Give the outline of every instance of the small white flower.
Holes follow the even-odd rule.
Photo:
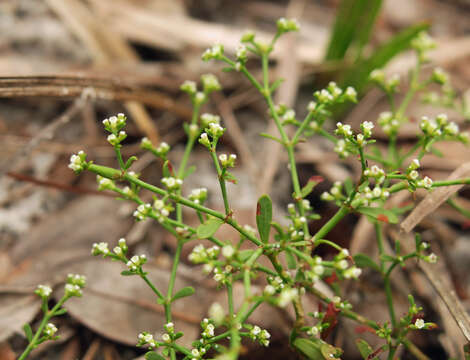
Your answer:
[[[235,249],[230,245],[225,245],[222,249],[222,255],[227,258],[229,258],[233,257],[234,253],[235,253]]]
[[[216,302],[211,305],[208,312],[209,313],[209,317],[214,321],[216,325],[221,324],[224,320],[225,316],[225,312],[223,308],[220,304]]]
[[[58,330],[56,326],[52,323],[48,323],[45,328],[44,331],[44,332],[48,337],[52,337]]]
[[[162,335],[162,340],[166,343],[170,343],[171,341],[171,336],[170,338],[169,334],[166,333]]]
[[[423,319],[416,319],[415,324],[413,325],[415,325],[417,329],[423,329],[425,327],[425,323]]]
[[[35,292],[40,296],[43,297],[48,297],[50,296],[52,292],[52,288],[50,286],[44,285],[38,285],[38,286]]]

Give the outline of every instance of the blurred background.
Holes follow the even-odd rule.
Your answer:
[[[93,174],[76,175],[67,168],[69,155],[83,149],[95,163],[115,166],[114,150],[106,142],[101,120],[119,112],[128,114],[127,139],[123,148],[125,156],[136,155],[140,158],[133,168],[150,182],[159,183],[161,165],[138,147],[144,135],[157,144],[163,140],[172,146],[171,159],[177,163],[184,148],[185,135],[181,125],[191,117],[191,104],[178,88],[185,79],[198,81],[202,73],[216,73],[224,90],[213,97],[203,111],[220,114],[228,131],[221,142],[221,150],[236,153],[240,160],[234,172],[240,181],[228,189],[237,220],[253,225],[255,200],[262,192],[272,195],[278,219],[282,219],[292,191],[284,155],[277,143],[259,137],[260,132],[275,132],[262,99],[239,74],[222,72],[222,64],[201,62],[202,51],[216,43],[223,44],[228,55],[233,55],[245,30],[254,30],[259,39],[269,39],[276,32],[276,20],[282,16],[297,18],[302,27],[298,34],[289,34],[280,41],[272,58],[272,79],[278,77],[286,79],[275,97],[303,116],[314,91],[333,80],[342,86],[353,85],[361,94],[358,106],[339,109],[333,116],[357,129],[363,120],[374,121],[388,106],[384,94],[368,85],[368,76],[374,68],[384,68],[387,74],[398,74],[402,79],[402,90],[406,90],[408,72],[415,63],[414,55],[408,50],[411,39],[421,30],[428,30],[438,44],[424,73],[439,65],[451,74],[451,82],[461,101],[467,100],[470,81],[470,2],[466,0],[292,0],[288,1],[212,0],[3,0],[0,4],[0,360],[10,360],[26,343],[20,332],[23,323],[37,320],[40,304],[31,291],[39,282],[59,286],[65,274],[72,272],[85,273],[90,281],[83,299],[70,300],[69,315],[60,319],[61,341],[41,345],[32,356],[37,359],[137,359],[143,352],[134,347],[139,331],[161,332],[164,314],[145,287],[136,279],[121,279],[119,265],[90,257],[91,244],[100,240],[112,243],[125,236],[135,252],[149,254],[151,273],[156,283],[164,285],[175,246],[173,238],[152,222],[132,222],[134,205],[115,200],[111,194],[97,192]],[[442,274],[468,307],[469,218],[445,205],[422,222],[419,229],[441,259]],[[399,309],[406,311],[406,293],[415,292],[430,318],[441,326],[426,337],[416,336],[415,342],[430,358],[460,357],[465,338],[427,282],[412,267],[398,274],[393,283]],[[313,138],[297,148],[301,184],[314,174],[325,178],[309,198],[323,219],[310,225],[314,231],[336,211],[334,207],[319,201],[319,195],[335,181],[357,176],[361,165],[354,159],[340,161],[324,138]],[[212,302],[225,303],[224,295],[217,292],[212,282],[185,260],[179,273],[179,286],[191,285],[204,290],[175,304],[176,327],[184,331],[187,343],[197,337],[198,324]],[[252,320],[273,332],[273,344],[267,349],[245,347],[243,358],[298,358],[288,347],[287,337],[293,314],[264,307]],[[356,311],[378,321],[386,321],[386,306],[379,279],[366,273],[364,282],[350,286],[351,299]],[[442,179],[470,159],[470,150],[461,144],[445,143],[437,147],[446,160],[432,155],[423,158],[424,173],[434,179]],[[357,215],[349,215],[331,237],[353,251],[376,253],[370,237],[373,229]],[[185,183],[184,191],[205,185],[210,191],[209,206],[222,208],[217,179],[206,151],[198,146],[190,161],[198,169]],[[399,134],[399,145],[406,149],[416,139],[417,124],[413,119],[446,111],[463,129],[468,128],[467,115],[422,103],[418,97],[409,108],[410,123]],[[345,350],[345,359],[360,358],[353,341],[362,330],[344,320],[328,340]],[[470,212],[470,192],[462,188],[457,203]],[[261,72],[255,58],[247,64],[257,77]],[[376,126],[379,146],[386,148],[385,136]],[[188,211],[185,215],[188,223],[197,223],[196,215]],[[237,236],[222,227],[220,237],[228,238]],[[318,304],[312,298],[309,308],[316,311]],[[399,201],[419,201],[410,196]],[[401,359],[415,358],[403,352]],[[193,247],[187,245],[184,259]],[[335,120],[325,126],[331,129]]]

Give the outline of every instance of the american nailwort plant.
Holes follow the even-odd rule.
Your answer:
[[[121,275],[141,277],[153,291],[166,316],[165,333],[160,340],[148,332],[139,333],[137,346],[148,347],[146,359],[175,359],[178,353],[186,359],[218,358],[235,360],[239,355],[243,338],[248,338],[264,346],[269,346],[270,333],[249,321],[251,315],[263,302],[282,307],[292,306],[296,317],[289,340],[292,347],[310,359],[340,358],[342,351],[324,341],[336,324],[338,315],[350,318],[374,331],[383,341],[381,348],[373,349],[363,340],[358,341],[359,352],[367,359],[385,351],[391,360],[401,344],[419,358],[427,358],[407,337],[409,331],[432,330],[436,325],[426,321],[410,293],[408,313],[399,318],[395,312],[390,279],[393,269],[411,259],[433,263],[438,260],[417,234],[415,251],[403,254],[397,240],[394,253],[385,252],[382,223],[397,223],[399,216],[411,209],[385,208],[386,200],[398,191],[415,191],[420,188],[430,191],[436,187],[470,183],[470,179],[435,181],[419,173],[420,160],[440,140],[468,141],[468,134],[460,132],[458,126],[442,114],[432,119],[424,117],[420,123],[421,133],[415,147],[403,153],[397,147],[398,129],[408,121],[406,110],[413,97],[432,83],[441,84],[444,90],[443,95],[426,95],[435,103],[445,101],[447,105],[468,112],[456,97],[448,97],[450,86],[447,75],[437,68],[428,79],[422,80],[421,67],[427,60],[427,51],[435,45],[426,33],[421,33],[411,42],[418,58],[416,66],[411,72],[409,89],[401,103],[396,104],[394,94],[398,91],[400,79],[396,77],[387,78],[381,70],[374,71],[370,78],[389,96],[390,112],[382,113],[376,123],[364,121],[356,134],[349,125],[338,122],[333,134],[323,127],[337,104],[356,101],[357,93],[351,86],[343,90],[334,83],[313,94],[314,100],[309,103],[306,117],[301,121],[294,111],[281,104],[275,105],[272,96],[282,81],[270,79],[268,61],[277,40],[285,33],[299,30],[295,20],[280,19],[277,23],[277,33],[269,44],[258,41],[254,33],[248,32],[242,38],[234,60],[226,56],[222,45],[217,45],[205,51],[201,59],[221,61],[227,65],[226,70],[238,72],[249,80],[265,99],[271,117],[278,129],[279,136],[262,135],[282,144],[287,153],[293,189],[292,202],[287,207],[289,226],[282,226],[273,219],[271,199],[266,195],[261,196],[256,205],[256,230],[238,222],[228,200],[226,182],[237,182],[230,169],[236,165],[236,154],[218,154],[217,145],[225,130],[219,116],[200,112],[211,93],[222,88],[214,75],[201,76],[201,90],[193,81],[186,81],[180,88],[190,96],[193,107],[192,121],[184,126],[188,138],[183,156],[178,167],[166,159],[170,148],[167,143],[153,144],[144,137],[140,145],[163,161],[162,187],[149,184],[129,169],[136,157],[124,159],[121,153],[121,144],[125,138],[126,117],[121,113],[102,122],[109,133],[108,142],[114,147],[119,167],[112,168],[99,165],[87,160],[83,151],[71,157],[69,167],[77,173],[87,170],[96,174],[100,190],[114,191],[121,197],[138,204],[134,214],[137,221],[152,217],[176,238],[177,244],[167,290],[159,289],[148,279],[144,266],[147,260],[145,255],[130,255],[124,238],[111,251],[107,242],[93,245],[92,254],[122,262],[126,268]],[[338,211],[314,234],[310,233],[309,223],[320,218],[306,198],[321,179],[313,176],[304,186],[300,184],[294,155],[296,145],[315,134],[330,139],[339,157],[358,156],[363,171],[357,181],[336,182],[330,190],[322,194],[322,200],[335,202]],[[217,303],[212,305],[207,318],[201,319],[200,339],[187,348],[177,342],[184,335],[172,321],[172,303],[197,291],[190,287],[175,290],[175,281],[183,246],[196,242],[189,257],[190,262],[203,265],[202,271],[213,278],[228,294],[228,313]],[[363,268],[371,268],[382,276],[385,289],[390,321],[381,324],[356,313],[338,285],[343,281],[359,279]],[[350,212],[364,214],[374,224],[379,255],[378,262],[363,254],[352,255],[327,237],[331,230]],[[224,213],[206,207],[207,188],[194,189],[188,194],[182,194],[182,184],[191,171],[187,167],[189,156],[197,143],[206,148],[216,168],[224,205]],[[214,237],[221,224],[228,224],[240,233],[239,242],[233,243]],[[374,146],[373,132],[376,125],[380,126],[389,138],[389,148],[385,155]],[[263,76],[260,81],[245,67],[249,55],[260,58]],[[337,279],[332,288],[335,297],[329,297],[316,287],[317,282],[332,275]],[[182,210],[183,205],[196,211],[201,224],[196,229],[185,223]],[[304,308],[302,300],[306,293],[315,295],[325,305],[322,310]],[[331,259],[325,259],[313,253],[320,244],[331,246],[338,253]],[[233,284],[242,281],[244,290],[242,306],[234,308]],[[266,286],[261,294],[252,292],[252,282],[264,278]],[[153,203],[145,203],[139,195],[144,189],[154,194]],[[198,239],[207,239],[214,244],[210,248],[196,243]],[[250,241],[256,249],[240,250],[241,243]],[[270,260],[271,267],[262,266],[258,261],[262,256]],[[294,136],[288,136],[287,127],[295,128]],[[287,265],[280,260],[285,257]]]

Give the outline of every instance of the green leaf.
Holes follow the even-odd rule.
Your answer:
[[[58,316],[63,315],[67,313],[67,309],[63,308],[62,308],[58,310],[54,313],[54,316]]]
[[[218,218],[211,218],[204,222],[203,224],[199,225],[196,232],[198,237],[198,238],[203,239],[211,237],[219,228],[224,222],[224,221]]]
[[[238,253],[239,259],[243,262],[247,261],[252,255],[254,252],[254,250],[248,249],[244,250],[243,250]]]
[[[277,90],[277,89],[285,80],[281,78],[277,78],[279,79],[276,79],[273,83],[270,88],[271,93]]]
[[[176,176],[174,174],[173,167],[170,161],[168,160],[166,160],[163,165],[163,169],[162,167],[164,177],[172,177]]]
[[[126,162],[124,168],[125,170],[129,169],[131,165],[132,165],[134,161],[138,160],[139,159],[135,156],[131,156]]]
[[[272,216],[272,201],[268,195],[262,195],[259,199],[257,204],[256,215],[256,222],[261,241],[265,243],[269,242],[269,235],[271,226]]]
[[[284,145],[284,142],[280,139],[276,137],[266,133],[260,133],[260,136],[273,140],[283,145]]]
[[[364,359],[368,359],[371,354],[373,353],[373,349],[371,347],[365,340],[361,339],[357,339],[356,341],[356,345],[358,348],[360,353],[363,358]]]
[[[340,358],[338,357],[342,354],[343,350],[332,345],[327,343],[325,343],[321,345],[320,349],[324,359],[333,359]]]
[[[186,170],[184,174],[184,178],[188,177],[190,175],[195,172],[196,168],[196,166],[192,165],[194,166],[191,166]]]
[[[33,335],[31,327],[27,322],[23,327],[24,332],[28,341],[31,342],[33,337]]]
[[[189,286],[183,288],[174,294],[171,301],[173,302],[174,301],[181,298],[190,296],[194,294],[195,293],[195,289],[193,287]]]
[[[340,60],[344,59],[346,54],[350,48],[355,44],[358,48],[356,57],[359,57],[365,44],[369,41],[370,34],[382,4],[382,0],[342,0],[338,10],[326,54],[325,60]]]
[[[444,155],[441,151],[434,147],[430,147],[432,148],[430,149],[432,154],[436,155],[438,157],[443,158],[444,156]]]
[[[360,213],[366,215],[375,219],[381,221],[394,224],[398,223],[398,217],[393,211],[380,208],[364,207],[360,207],[356,210]]]
[[[233,174],[226,170],[223,176],[224,180],[236,184],[238,180],[237,179]]]
[[[165,358],[156,352],[150,351],[146,353],[144,357],[145,357],[146,360],[165,360]]]
[[[348,177],[343,183],[345,191],[348,196],[351,194],[354,189],[354,185],[351,178]]]
[[[321,176],[313,176],[311,177],[310,177],[307,183],[301,190],[301,197],[303,198],[305,197],[311,193],[315,186],[324,180]]]
[[[379,265],[368,256],[364,254],[360,253],[357,254],[353,256],[353,257],[355,265],[361,268],[370,268],[375,270],[379,272],[381,271]]]
[[[287,264],[289,269],[296,269],[296,264],[297,266],[296,260],[294,256],[291,252],[286,250],[285,253]]]
[[[406,29],[395,36],[390,40],[381,46],[367,59],[357,62],[355,66],[353,66],[345,76],[342,86],[347,86],[349,85],[355,87],[358,92],[361,92],[368,81],[368,77],[373,70],[384,67],[390,60],[398,54],[408,49],[412,40],[416,37],[417,34],[429,27],[429,24],[422,23]]]
[[[293,347],[309,359],[314,360],[320,360],[324,359],[320,349],[322,341],[318,339],[316,340],[311,340],[303,338],[296,338],[293,342]]]
[[[129,270],[125,270],[121,272],[121,275],[124,276],[131,276],[136,275],[136,273]]]

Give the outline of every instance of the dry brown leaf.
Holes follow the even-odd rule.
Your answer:
[[[116,241],[125,231],[128,226],[115,211],[116,203],[114,199],[98,197],[84,197],[73,202],[56,214],[52,214],[34,227],[22,238],[17,243],[9,253],[11,267],[5,275],[0,278],[0,341],[9,337],[15,331],[19,331],[25,322],[30,322],[39,309],[40,302],[37,296],[31,294],[38,284],[49,284],[53,286],[62,282],[73,265],[89,259],[90,255],[91,243],[99,241]]]
[[[135,345],[137,341],[137,335],[143,331],[148,331],[160,338],[164,331],[165,317],[163,306],[156,303],[157,297],[139,277],[119,275],[125,268],[124,264],[115,263],[108,260],[89,258],[89,260],[73,266],[72,271],[83,274],[87,277],[87,284],[82,298],[71,299],[66,305],[70,314],[91,329],[105,337],[129,345]],[[184,332],[185,336],[181,341],[187,346],[196,339],[200,328],[199,323],[207,312],[207,307],[211,304],[210,300],[215,294],[214,290],[204,289],[194,282],[177,277],[175,291],[187,286],[193,286],[197,292],[192,296],[180,299],[172,304],[173,316],[176,330]],[[166,293],[169,273],[147,263],[144,268],[149,278],[162,293]]]
[[[4,295],[0,296],[0,342],[4,341],[10,337],[14,332],[22,332],[22,326],[33,319],[39,308],[41,302],[37,296],[29,295],[20,295],[16,294],[14,295]]]
[[[435,189],[423,199],[420,203],[408,216],[400,225],[405,232],[409,232],[425,217],[436,210],[440,205],[461,188],[464,185],[456,185],[452,186],[448,186]],[[463,164],[450,175],[447,180],[469,177],[470,175],[470,162]]]

